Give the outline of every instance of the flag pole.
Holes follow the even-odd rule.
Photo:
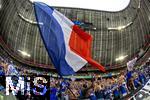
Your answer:
[[[70,88],[70,87],[69,85],[67,89],[72,93],[75,98],[76,98],[76,96]]]
[[[75,98],[76,98],[76,96],[70,88],[69,86],[68,90],[72,93]]]

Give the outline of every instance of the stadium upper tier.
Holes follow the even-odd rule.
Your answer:
[[[131,0],[127,8],[121,11],[117,12],[100,11],[96,10],[91,10],[76,8],[67,8],[57,7],[55,8],[73,21],[77,21],[84,24],[79,26],[92,35],[93,39],[92,48],[92,54],[93,58],[107,68],[110,68],[116,65],[121,65],[126,64],[127,61],[132,59],[136,55],[140,55],[146,51],[148,46],[150,42],[150,0]],[[27,0],[0,0],[0,36],[4,43],[0,42],[2,47],[7,47],[4,49],[9,49],[12,55],[15,55],[18,60],[23,59],[32,62],[32,64],[37,64],[52,65],[45,48],[41,38],[35,17],[34,11],[32,3]]]

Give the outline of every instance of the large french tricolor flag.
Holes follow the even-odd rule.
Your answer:
[[[89,62],[89,63],[103,71],[105,71],[105,69],[99,64],[91,58],[91,43],[92,39],[91,35],[90,35],[79,28],[78,26],[74,25],[74,23],[62,14],[56,10],[49,6],[43,3],[39,2],[34,2],[34,6],[36,19],[37,20],[41,36],[48,53],[51,60],[59,74],[60,75],[69,75],[73,74],[79,70]]]

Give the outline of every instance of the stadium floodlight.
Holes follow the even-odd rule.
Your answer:
[[[2,8],[2,1],[0,0],[0,11]]]
[[[31,57],[31,55],[24,51],[20,50],[17,51],[19,52],[24,56]]]
[[[97,30],[97,28],[95,27],[93,27],[93,30]]]
[[[109,27],[106,29],[111,30],[118,30],[118,31],[122,30],[126,28],[132,24],[133,24],[133,22],[129,22],[128,24],[122,26],[114,27]]]
[[[42,25],[44,24],[40,22],[38,23],[34,21],[24,17],[21,13],[18,13],[18,16],[25,21],[31,24],[37,24],[35,25],[39,24]]]
[[[120,26],[116,29],[119,30],[121,30],[125,28],[125,26]]]
[[[117,61],[121,61],[125,59],[128,55],[124,55],[126,56],[121,56],[115,59]]]
[[[113,27],[115,28],[109,27],[108,30],[121,30],[127,27],[125,26],[120,26],[116,27]]]

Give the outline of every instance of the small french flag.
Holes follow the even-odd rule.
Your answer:
[[[56,10],[49,6],[44,3],[38,2],[33,2],[34,6],[36,19],[39,24],[38,24],[41,36],[48,53],[51,60],[59,74],[60,75],[71,75],[78,71],[79,70],[88,63],[89,63],[94,66],[95,66],[102,71],[105,71],[104,67],[102,66],[91,58],[91,48],[92,36],[85,32],[77,26],[70,20],[62,14]]]

